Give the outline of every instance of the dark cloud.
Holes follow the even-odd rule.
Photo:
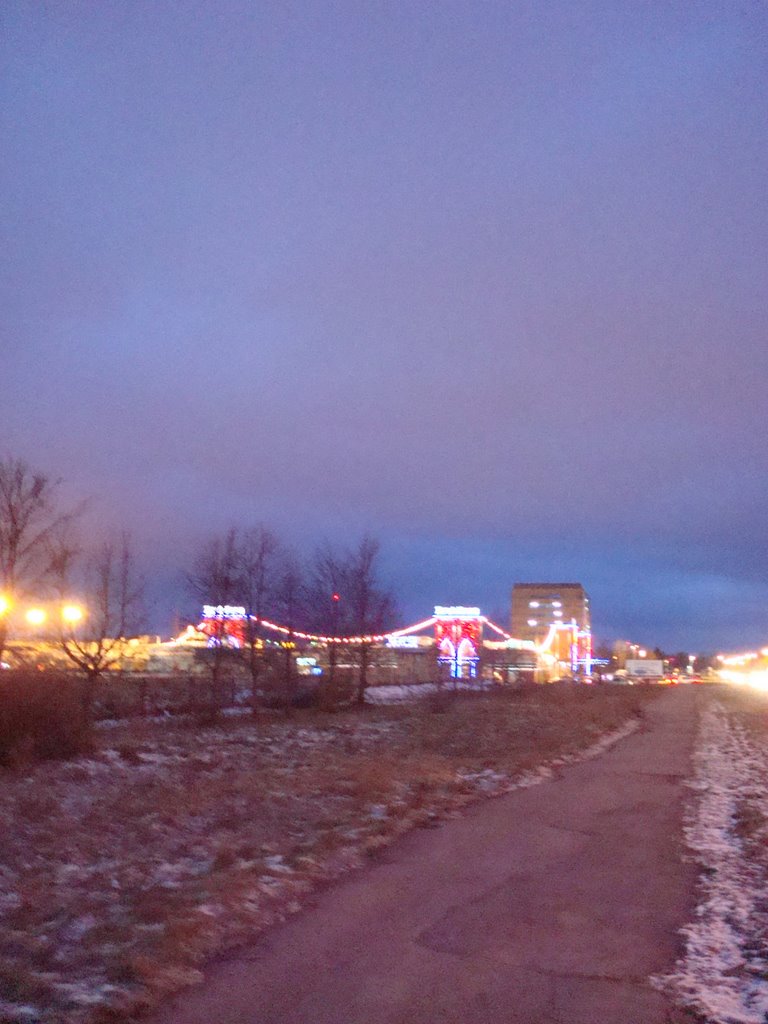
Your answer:
[[[92,515],[100,524],[129,521],[158,580],[158,609],[177,600],[179,571],[200,537],[231,522],[269,519],[299,545],[373,530],[384,538],[405,616],[417,616],[434,601],[456,600],[503,608],[514,579],[555,576],[579,579],[593,592],[597,631],[672,644],[718,647],[765,641],[768,558],[761,521],[768,494],[764,430],[768,368],[766,337],[766,9],[720,3],[443,5],[390,9],[354,4],[233,3],[183,12],[176,4],[6,5],[2,14],[3,128],[2,402],[2,446],[64,477],[73,493],[98,494]]]

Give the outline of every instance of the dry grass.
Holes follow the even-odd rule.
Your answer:
[[[555,687],[511,695],[454,698],[438,713],[427,707],[377,708],[331,715],[307,711],[288,721],[236,721],[205,730],[142,723],[102,733],[102,747],[89,758],[66,764],[44,764],[24,775],[4,773],[0,809],[5,828],[0,843],[0,1021],[63,1022],[125,1020],[191,980],[209,955],[249,940],[269,924],[300,908],[302,899],[319,884],[362,862],[365,856],[412,826],[432,822],[481,794],[505,791],[524,772],[585,747],[638,712],[648,693],[636,690]]]
[[[483,697],[469,695],[462,701],[450,701],[442,714],[419,714],[412,719],[411,743],[419,749],[431,750],[471,768],[491,767],[516,772],[528,770],[545,760],[563,755],[584,746],[585,742],[616,728],[630,715],[639,713],[645,700],[654,695],[654,690],[639,688],[589,688],[563,684],[543,688],[533,687],[510,693],[502,691]]]

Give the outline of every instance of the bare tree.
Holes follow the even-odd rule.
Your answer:
[[[394,600],[390,591],[384,588],[379,578],[378,564],[380,543],[366,534],[344,563],[344,594],[350,631],[362,639],[355,647],[358,664],[357,704],[362,705],[365,700],[373,641],[365,638],[378,634],[391,625],[394,617]]]
[[[333,637],[341,637],[346,630],[347,620],[347,606],[343,595],[346,579],[345,560],[347,556],[335,550],[327,544],[317,550],[308,577],[305,589],[307,608],[315,629],[322,635]],[[327,643],[328,661],[328,677],[325,688],[330,695],[334,692],[337,681],[337,669],[342,645],[337,641]]]
[[[350,551],[339,552],[326,545],[315,556],[310,586],[310,601],[315,623],[320,632],[335,637],[369,638],[382,632],[394,619],[394,601],[390,591],[383,586],[379,577],[379,542],[370,536],[364,536],[356,548]],[[354,645],[337,641],[328,645],[329,678],[328,687],[333,690],[341,650],[354,650],[358,668],[356,699],[359,704],[364,704],[373,645],[373,639],[360,639]]]
[[[59,482],[33,470],[22,460],[9,457],[0,460],[0,600],[0,662],[2,660],[9,636],[9,616],[14,606],[26,597],[32,596],[39,597],[41,590],[49,581],[49,543],[56,529],[75,516],[77,512],[57,513],[55,505],[56,493]]]
[[[190,590],[201,603],[210,604],[223,611],[214,618],[213,631],[210,638],[211,652],[210,662],[211,678],[210,706],[211,714],[215,715],[221,707],[225,665],[231,660],[233,652],[227,629],[227,621],[223,609],[235,603],[240,598],[242,582],[242,571],[236,531],[230,528],[223,536],[214,538],[204,545],[187,579]]]
[[[239,538],[235,536],[235,557],[239,567],[240,596],[245,608],[246,617],[244,623],[244,651],[251,679],[252,695],[252,704],[255,712],[257,705],[257,693],[262,664],[263,639],[261,626],[267,604],[275,596],[277,571],[281,548],[278,537],[265,526],[260,525],[247,531]]]
[[[81,550],[64,533],[50,547],[50,563],[62,609],[59,638],[62,650],[85,677],[83,700],[85,711],[90,714],[95,686],[99,677],[116,665],[125,651],[128,639],[138,634],[143,625],[144,613],[144,582],[137,571],[129,535],[123,532],[117,541],[107,541],[90,554]],[[70,603],[76,594],[84,605]]]
[[[286,714],[290,711],[296,696],[298,681],[296,675],[294,660],[295,639],[294,632],[303,607],[305,595],[301,568],[295,560],[289,556],[284,563],[282,572],[276,584],[273,597],[276,614],[280,621],[289,631],[282,643],[283,654],[282,665],[283,698]]]

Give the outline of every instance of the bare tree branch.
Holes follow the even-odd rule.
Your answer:
[[[240,569],[240,592],[246,615],[244,626],[244,652],[251,678],[252,702],[255,711],[259,680],[261,673],[263,642],[261,624],[268,601],[274,602],[281,545],[276,535],[263,524],[244,532],[237,540],[237,557]]]
[[[124,652],[128,638],[138,634],[143,624],[143,603],[144,583],[137,573],[129,535],[124,532],[117,541],[104,543],[95,552],[83,553],[65,533],[51,548],[51,564],[62,609],[77,596],[83,603],[78,608],[80,616],[60,622],[59,641],[62,649],[71,662],[85,675],[87,683],[85,702],[90,710],[93,685],[100,675],[114,666]]]
[[[211,604],[217,607],[231,605],[239,600],[242,581],[242,572],[236,530],[231,528],[221,537],[213,538],[203,546],[187,579],[189,590],[203,604]],[[233,653],[230,647],[224,618],[215,620],[213,634],[210,639],[211,648],[209,665],[211,673],[210,712],[212,717],[217,715],[222,704],[223,671],[226,663]]]
[[[0,588],[10,607],[0,617],[0,662],[6,646],[9,631],[8,612],[21,600],[29,596],[39,597],[50,578],[49,544],[56,531],[62,529],[79,514],[80,509],[58,514],[55,507],[56,492],[60,482],[33,470],[23,460],[7,457],[0,461]]]
[[[379,541],[366,534],[348,557],[345,566],[345,596],[348,607],[347,614],[351,632],[358,636],[365,637],[381,633],[392,624],[394,617],[394,600],[390,591],[383,586],[380,580],[378,563],[380,548]],[[364,703],[373,642],[364,640],[355,647],[359,667],[357,693],[357,703]]]

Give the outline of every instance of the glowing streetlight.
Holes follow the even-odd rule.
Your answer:
[[[34,626],[40,626],[46,621],[46,613],[43,609],[37,608],[31,608],[26,613],[25,618],[29,625]]]
[[[11,605],[10,601],[5,595],[0,595],[0,617],[4,616],[9,612]]]
[[[70,625],[74,625],[82,620],[84,616],[84,611],[80,606],[74,605],[65,605],[62,609],[62,618],[64,622]]]

